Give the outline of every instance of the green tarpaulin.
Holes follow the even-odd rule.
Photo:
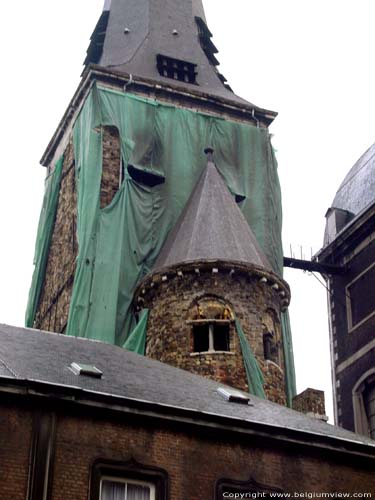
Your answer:
[[[39,220],[37,236],[34,255],[34,269],[25,318],[25,323],[27,327],[33,327],[35,317],[44,281],[49,249],[57,210],[63,163],[63,157],[61,157],[56,164],[54,170],[46,179],[45,184],[45,193],[41,212]]]
[[[176,222],[206,164],[204,150],[208,145],[215,149],[215,163],[231,192],[245,197],[240,206],[248,222],[276,272],[281,274],[283,259],[281,239],[281,196],[276,163],[268,131],[247,124],[223,119],[128,94],[95,87],[91,91],[74,127],[74,146],[78,195],[78,212],[77,233],[79,250],[67,331],[71,335],[100,340],[123,346],[134,326],[131,308],[132,297],[136,285],[151,269],[169,232]],[[102,139],[104,126],[115,126],[119,129],[124,165],[133,165],[164,176],[165,182],[154,187],[148,187],[132,180],[125,167],[125,179],[110,205],[103,209],[99,205],[102,162]],[[287,383],[291,395],[295,390],[294,371],[292,352],[289,346],[285,351]],[[284,329],[285,345],[291,346],[290,329]],[[32,301],[37,302],[35,291],[40,283],[33,282]]]
[[[240,343],[247,379],[249,389],[249,393],[255,395],[264,399],[266,398],[263,386],[264,386],[264,378],[262,372],[250,347],[246,337],[238,320],[235,320],[236,330],[239,337]]]
[[[139,317],[139,321],[129,335],[123,346],[126,349],[141,355],[145,354],[146,341],[147,331],[147,326],[149,314],[149,309],[145,309],[141,311]]]

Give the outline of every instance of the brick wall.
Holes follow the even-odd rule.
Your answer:
[[[77,500],[88,500],[90,480],[93,465],[96,460],[126,462],[134,460],[143,465],[164,469],[168,475],[171,500],[192,500],[213,499],[216,480],[224,478],[247,481],[250,476],[259,483],[272,487],[280,488],[286,492],[316,492],[375,493],[375,485],[373,477],[373,465],[365,467],[361,461],[342,456],[336,458],[330,453],[319,454],[313,447],[309,449],[292,446],[286,447],[280,443],[231,434],[219,430],[195,429],[169,424],[165,426],[154,421],[123,415],[116,416],[108,412],[90,410],[91,416],[86,416],[84,411],[58,413],[56,425],[56,437],[50,500],[64,500],[68,497]],[[26,500],[28,466],[31,441],[32,417],[30,410],[2,407],[0,409],[0,499],[5,500]]]
[[[27,491],[29,456],[31,443],[32,429],[32,415],[31,411],[21,411],[15,407],[8,406],[0,405],[0,500],[25,500]]]
[[[276,324],[275,341],[277,345],[279,365],[264,359],[263,335],[265,324],[270,322],[269,313],[270,307],[278,316],[280,312],[280,298],[269,286],[259,282],[259,277],[236,273],[230,276],[228,270],[223,270],[216,274],[209,270],[198,275],[193,272],[184,272],[182,277],[175,276],[151,288],[144,297],[144,307],[148,307],[150,311],[147,334],[146,355],[152,358],[247,391],[248,387],[238,335],[233,322],[230,327],[230,340],[231,348],[229,353],[209,353],[201,354],[193,353],[193,341],[192,324],[188,322],[193,319],[197,303],[205,297],[217,298],[227,304],[240,322],[265,378],[265,392],[269,400],[286,405],[284,373],[284,363],[282,351],[280,324]]]

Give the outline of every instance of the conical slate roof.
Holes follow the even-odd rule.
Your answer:
[[[233,261],[262,267],[268,271],[272,269],[246,220],[214,164],[210,161],[198,182],[185,208],[171,233],[167,239],[155,265],[154,270],[192,261],[202,262],[216,260],[233,262]]]
[[[215,67],[219,64],[215,56],[217,50],[211,39],[212,35],[206,24],[202,0],[105,0],[104,10],[93,33],[84,65],[96,64],[106,68],[140,77],[188,90],[199,91],[231,100],[243,105],[250,104],[233,93],[225,84],[225,79]],[[167,77],[161,69],[164,64],[173,64],[174,60],[193,64],[192,70],[196,75],[196,83],[191,83],[188,76],[181,72],[182,77]],[[169,63],[159,56],[173,59]]]

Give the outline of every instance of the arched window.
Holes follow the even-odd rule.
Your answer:
[[[263,343],[264,359],[275,363],[280,366],[280,323],[279,318],[276,312],[272,309],[268,309],[264,315],[263,326]]]
[[[234,316],[232,310],[225,302],[215,298],[205,298],[194,303],[190,312],[192,318],[189,322],[192,326],[192,352],[229,352],[231,349],[231,341],[230,339],[231,325],[234,321]]]
[[[373,439],[375,439],[375,367],[364,374],[353,388],[353,407],[355,427],[355,431],[360,434],[367,435]]]

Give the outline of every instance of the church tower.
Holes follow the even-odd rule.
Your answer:
[[[277,113],[260,108],[236,95],[218,70],[217,51],[208,28],[201,0],[106,0],[103,11],[92,35],[80,84],[42,159],[47,171],[46,190],[37,236],[34,273],[26,316],[27,326],[111,343],[249,391],[283,404],[290,403],[295,391],[293,359],[289,324],[286,312],[290,297],[288,285],[282,280],[281,199],[277,169],[268,129]]]

